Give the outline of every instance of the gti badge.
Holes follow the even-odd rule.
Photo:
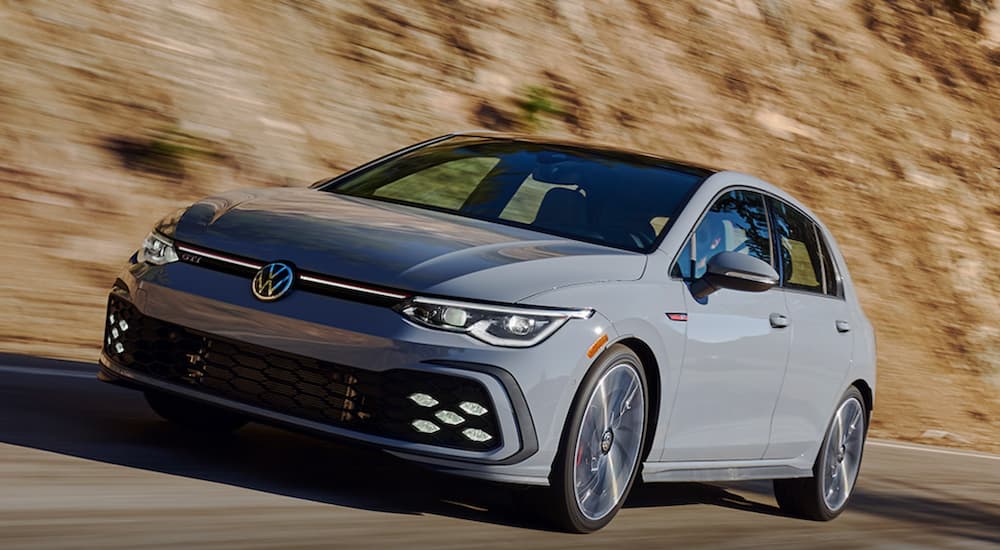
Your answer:
[[[258,299],[264,301],[274,301],[279,299],[290,291],[295,278],[292,268],[287,264],[279,262],[274,262],[265,265],[259,269],[252,281],[252,293]]]

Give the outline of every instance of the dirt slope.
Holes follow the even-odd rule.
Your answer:
[[[411,142],[455,129],[483,127],[577,137],[754,173],[789,190],[823,216],[837,236],[879,335],[880,373],[875,434],[919,440],[928,429],[949,431],[942,443],[1000,451],[1000,199],[1000,15],[983,10],[990,1],[914,0],[718,1],[501,2],[494,0],[407,3],[309,1],[256,3],[178,0],[160,3],[8,1],[0,1],[0,258],[0,350],[93,360],[98,349],[105,292],[117,269],[158,217],[188,201],[222,189],[255,185],[301,185]]]

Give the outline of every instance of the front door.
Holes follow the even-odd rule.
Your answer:
[[[760,459],[765,452],[770,434],[771,420],[784,375],[790,343],[789,335],[784,325],[788,317],[785,295],[777,290],[754,293],[722,289],[700,300],[687,293],[687,340],[678,389],[670,415],[662,460],[695,461]],[[724,251],[744,252],[774,265],[766,205],[762,194],[745,190],[729,191],[717,199],[698,226],[674,267],[673,275],[692,281],[703,275],[708,258]]]

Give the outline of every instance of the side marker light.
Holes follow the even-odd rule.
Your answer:
[[[592,358],[599,352],[608,341],[608,337],[607,334],[602,334],[590,347],[587,351],[587,357]]]

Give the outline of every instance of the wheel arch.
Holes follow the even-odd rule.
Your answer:
[[[643,461],[647,458],[653,444],[654,435],[656,431],[661,403],[661,384],[659,366],[655,355],[650,347],[640,338],[630,336],[615,342],[631,349],[640,359],[648,386],[648,396],[647,423],[644,446],[641,456]]]
[[[863,397],[865,402],[864,403],[869,417],[871,416],[874,405],[874,398],[873,391],[867,381],[860,379],[852,381],[851,386],[855,387],[859,390]]]

